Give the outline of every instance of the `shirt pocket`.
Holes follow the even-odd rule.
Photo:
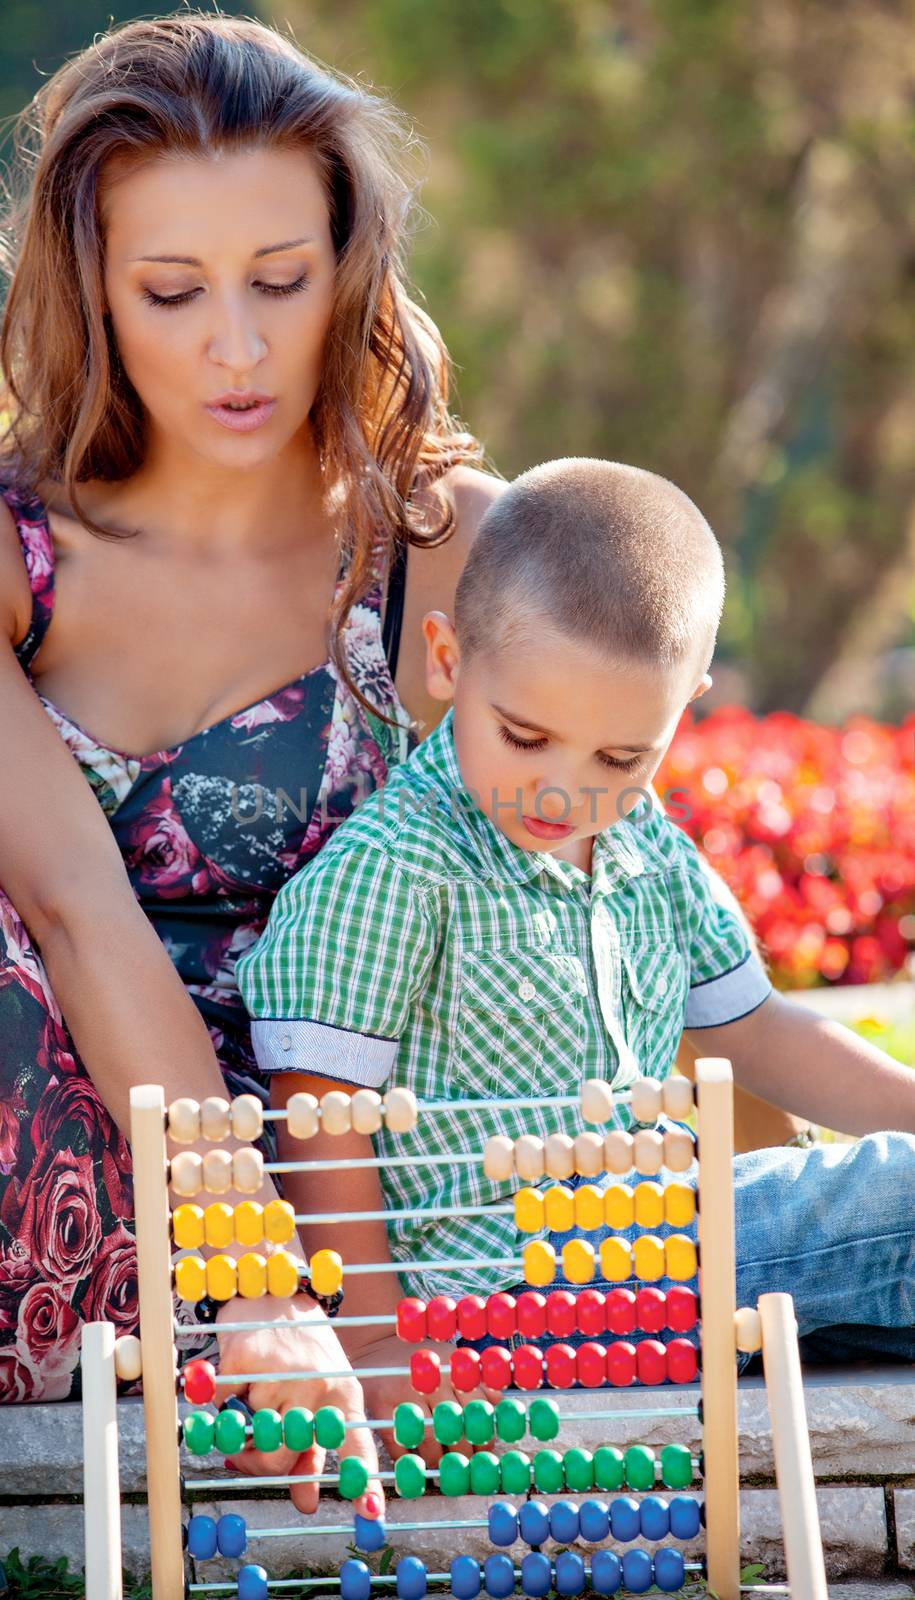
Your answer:
[[[464,954],[461,964],[460,997],[454,1058],[458,1092],[474,1096],[527,1097],[534,1095],[575,1093],[581,1078],[584,1050],[587,979],[581,958],[571,954],[516,948]]]
[[[682,1032],[688,979],[684,959],[677,945],[647,938],[640,942],[633,942],[622,950],[622,1007],[626,1039],[635,1056],[641,1073],[656,1078],[665,1078],[671,1069]]]

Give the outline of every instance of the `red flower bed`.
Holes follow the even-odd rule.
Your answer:
[[[781,988],[884,981],[899,971],[915,946],[915,715],[895,729],[860,717],[835,730],[783,712],[759,718],[740,708],[721,708],[699,723],[686,714],[655,782],[659,793],[686,791],[667,800],[674,820],[682,820],[684,802],[691,810],[684,827],[735,892],[768,953],[774,980]]]

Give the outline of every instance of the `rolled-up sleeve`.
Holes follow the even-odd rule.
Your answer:
[[[752,944],[750,932],[736,899],[720,877],[710,869],[690,839],[681,832],[681,848],[690,886],[690,980],[684,1023],[686,1029],[703,1029],[736,1021],[758,1008],[772,992],[772,985]]]

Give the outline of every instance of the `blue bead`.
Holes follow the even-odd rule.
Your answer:
[[[550,1508],[549,1516],[550,1524],[550,1537],[559,1544],[570,1544],[575,1542],[579,1536],[579,1511],[577,1505],[568,1501],[556,1501]]]
[[[639,1502],[631,1496],[617,1497],[610,1503],[610,1517],[612,1538],[619,1542],[628,1542],[640,1536],[641,1528]]]
[[[365,1562],[354,1558],[348,1558],[341,1565],[339,1574],[340,1580],[340,1600],[370,1600],[371,1590],[371,1571]]]
[[[590,1544],[600,1544],[609,1537],[610,1525],[609,1509],[606,1502],[599,1500],[585,1500],[579,1508],[580,1537]]]
[[[508,1555],[496,1554],[486,1558],[483,1570],[483,1583],[486,1594],[496,1600],[501,1600],[514,1593],[515,1583],[515,1574],[513,1561]]]
[[[700,1530],[701,1521],[699,1501],[692,1496],[676,1495],[669,1500],[670,1532],[674,1538],[686,1540],[696,1537]]]
[[[220,1515],[217,1525],[217,1548],[222,1555],[230,1557],[239,1557],[245,1553],[247,1545],[245,1519],[239,1515],[233,1514]]]
[[[550,1593],[553,1583],[550,1559],[541,1552],[529,1552],[523,1556],[520,1565],[520,1580],[522,1593],[527,1596],[536,1597],[544,1597]]]
[[[481,1590],[481,1569],[477,1560],[467,1555],[461,1555],[452,1560],[450,1570],[452,1592],[455,1600],[474,1600]]]
[[[269,1593],[266,1570],[261,1565],[247,1565],[239,1569],[237,1577],[237,1590],[238,1600],[268,1600]]]
[[[668,1502],[657,1495],[649,1495],[642,1500],[640,1510],[641,1533],[644,1538],[653,1541],[659,1541],[667,1537],[670,1531],[670,1516]]]
[[[519,1509],[519,1525],[520,1535],[524,1542],[531,1546],[541,1545],[549,1538],[550,1532],[549,1510],[545,1503],[540,1501],[529,1501],[522,1504]]]
[[[656,1585],[664,1592],[674,1593],[681,1589],[685,1580],[685,1566],[683,1558],[679,1551],[667,1548],[656,1551],[654,1563],[654,1576]]]
[[[650,1556],[646,1551],[639,1549],[625,1552],[622,1562],[623,1585],[636,1594],[646,1593],[653,1585],[653,1564]]]
[[[557,1555],[555,1565],[555,1581],[558,1594],[564,1596],[580,1595],[585,1589],[587,1576],[584,1559],[577,1551],[562,1551]]]
[[[518,1516],[515,1507],[509,1503],[499,1501],[490,1505],[488,1511],[488,1529],[490,1541],[496,1546],[507,1547],[515,1543],[518,1537]]]
[[[366,1518],[356,1513],[354,1517],[354,1543],[359,1551],[367,1553],[373,1553],[383,1549],[386,1541],[386,1527],[384,1518],[374,1519]]]
[[[205,1560],[214,1557],[217,1552],[217,1525],[214,1519],[208,1516],[198,1514],[190,1518],[187,1530],[187,1548],[190,1555],[196,1559]]]
[[[398,1561],[396,1569],[396,1593],[403,1600],[420,1600],[427,1592],[427,1573],[425,1565],[418,1557],[408,1556]]]
[[[591,1562],[591,1586],[598,1593],[604,1595],[613,1595],[617,1593],[622,1583],[622,1567],[619,1559],[613,1551],[603,1550],[594,1553]]]

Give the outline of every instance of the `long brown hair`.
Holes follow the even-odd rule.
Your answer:
[[[435,481],[454,463],[481,460],[482,450],[448,410],[450,363],[440,333],[404,288],[404,245],[415,194],[407,160],[416,145],[403,118],[388,101],[307,57],[278,32],[256,21],[184,10],[110,30],[53,75],[16,122],[13,173],[0,240],[0,261],[11,280],[0,336],[1,406],[8,416],[0,447],[0,471],[28,490],[49,479],[62,485],[75,514],[99,537],[123,537],[94,523],[80,505],[80,482],[129,478],[145,458],[145,422],[140,400],[121,367],[103,297],[104,245],[98,194],[104,166],[110,158],[140,162],[171,152],[203,156],[225,147],[299,147],[315,161],[325,186],[337,263],[333,313],[311,422],[326,485],[342,485],[347,495],[342,537],[349,560],[349,574],[331,613],[331,654],[340,674],[367,707],[348,671],[340,635],[352,605],[370,588],[379,539],[392,557],[399,542],[438,544],[452,532],[453,510]],[[420,483],[432,487],[433,515],[422,518],[411,501]]]

